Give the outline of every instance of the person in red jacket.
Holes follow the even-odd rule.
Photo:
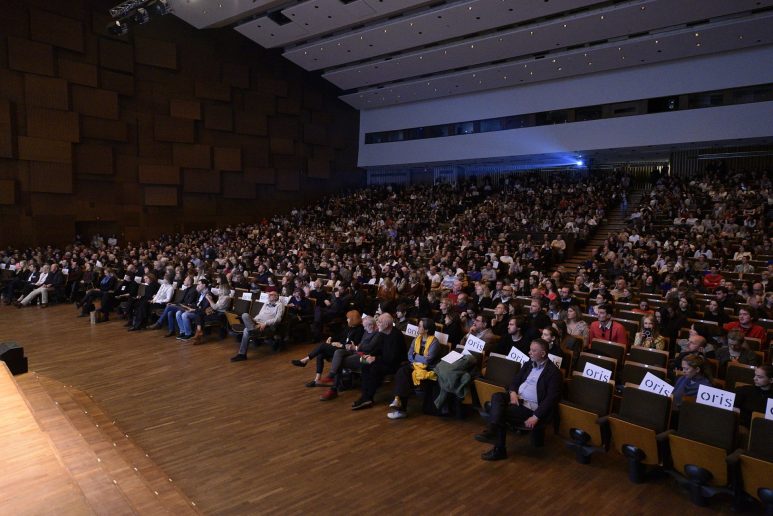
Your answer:
[[[710,272],[703,276],[703,285],[708,289],[714,289],[720,285],[723,279],[722,275],[718,271],[717,267],[715,266],[710,268]]]
[[[737,329],[741,334],[743,338],[748,338],[760,339],[761,343],[761,349],[766,349],[767,334],[766,329],[759,325],[754,324],[752,315],[747,308],[740,308],[738,311],[738,321],[732,321],[723,325],[723,329],[726,331]]]
[[[596,309],[598,320],[591,323],[589,331],[589,338],[591,342],[594,339],[599,339],[611,341],[628,346],[628,338],[627,333],[623,325],[612,320],[611,312],[612,312],[611,306],[607,305],[599,305]]]

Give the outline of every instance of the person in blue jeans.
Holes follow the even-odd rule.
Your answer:
[[[169,331],[164,337],[173,337],[176,333],[176,316],[177,312],[184,310],[184,306],[193,306],[196,302],[198,298],[198,293],[196,289],[192,288],[193,282],[193,277],[189,275],[183,280],[184,293],[182,298],[179,303],[168,303],[158,320],[150,329],[161,329],[166,322]]]

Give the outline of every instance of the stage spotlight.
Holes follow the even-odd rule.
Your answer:
[[[576,166],[579,167],[583,167],[584,165],[584,161],[582,160],[577,160],[575,163]]]
[[[110,23],[107,27],[107,32],[112,35],[118,36],[122,36],[128,34],[128,26],[126,23],[122,23],[119,19],[115,21]]]
[[[148,1],[146,0],[128,0],[117,5],[109,10],[111,17],[116,18],[114,19],[122,18],[134,9],[143,5]]]
[[[165,15],[171,12],[171,7],[168,0],[157,0],[147,5],[147,9],[154,15]]]

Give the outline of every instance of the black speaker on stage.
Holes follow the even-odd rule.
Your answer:
[[[4,361],[13,375],[23,374],[28,372],[28,360],[24,355],[24,351],[23,347],[14,342],[7,342],[3,343],[0,343],[0,360]]]

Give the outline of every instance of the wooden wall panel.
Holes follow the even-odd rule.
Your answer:
[[[141,164],[140,163],[138,171],[139,182],[142,184],[154,184],[175,185],[180,184],[180,170],[178,167],[171,165],[163,165]]]
[[[27,135],[31,137],[72,142],[78,142],[80,139],[79,120],[78,114],[73,112],[55,110],[32,107],[27,107]]]
[[[215,147],[214,150],[214,168],[223,171],[242,171],[241,149],[239,148]]]
[[[201,105],[200,101],[179,99],[170,99],[170,115],[173,117],[194,120],[202,120]]]
[[[68,164],[34,161],[30,163],[30,183],[29,190],[33,192],[58,193],[72,193],[73,176],[72,173],[72,165]],[[64,202],[69,202],[66,198]]]
[[[175,43],[166,41],[137,37],[134,40],[135,59],[137,63],[175,70],[177,69],[177,47]]]
[[[133,49],[131,45],[123,42],[104,38],[99,38],[99,65],[105,68],[122,72],[133,73],[134,69],[134,62]]]
[[[31,208],[36,217],[43,215],[54,215],[60,217],[72,217],[72,206],[70,201],[67,196],[55,193],[34,192],[29,194]]]
[[[118,95],[113,91],[86,87],[78,85],[73,85],[72,89],[73,103],[73,109],[82,114],[95,117],[117,120],[119,116]]]
[[[233,112],[230,105],[204,105],[204,122],[205,128],[214,130],[231,131],[233,130]]]
[[[294,153],[295,149],[293,140],[284,138],[278,138],[270,137],[270,148],[272,153],[277,154],[286,154],[290,155]]]
[[[101,70],[101,86],[103,89],[113,91],[121,95],[129,97],[133,96],[135,92],[134,77],[133,75],[105,70]]]
[[[111,145],[87,144],[77,144],[74,149],[75,159],[74,169],[77,174],[113,175],[115,171],[113,149]]]
[[[71,83],[92,87],[98,87],[98,70],[96,66],[92,64],[86,63],[60,58],[58,62],[59,76]]]
[[[0,179],[0,205],[11,205],[15,204],[15,181],[12,179]]]
[[[217,82],[205,81],[196,81],[195,86],[195,96],[199,98],[223,101],[227,102],[231,100],[231,87],[227,84]]]
[[[268,138],[257,138],[249,145],[242,146],[243,154],[243,166],[248,167],[268,167],[270,164],[270,144]]]
[[[276,97],[265,95],[253,92],[246,92],[243,97],[244,107],[246,111],[261,113],[269,115],[276,113]]]
[[[223,180],[223,196],[227,199],[254,199],[256,196],[256,188],[255,183],[251,182],[245,181],[243,174],[239,173],[224,173],[222,178]]]
[[[162,116],[156,116],[154,126],[154,136],[156,140],[166,142],[190,143],[194,143],[195,139],[195,127],[193,121],[184,119]]]
[[[24,78],[25,92],[25,103],[29,105],[62,110],[69,110],[69,101],[67,81],[56,78],[43,77],[36,75],[27,74]]]
[[[281,116],[278,116],[269,118],[269,130],[271,135],[281,138],[294,139],[298,138],[301,134],[300,128],[301,128],[300,122],[297,117]]]
[[[222,82],[223,82],[237,88],[244,89],[248,89],[250,85],[250,71],[248,66],[230,63],[224,63],[222,66]]]
[[[3,98],[18,104],[25,104],[25,93],[24,74],[6,69],[0,67],[0,98]]]
[[[186,169],[183,172],[183,178],[184,192],[195,193],[205,193],[216,194],[221,192],[221,180],[219,171],[210,170]]]
[[[325,125],[307,124],[303,128],[303,142],[319,145],[328,145],[328,129]]]
[[[19,159],[30,161],[40,161],[44,162],[72,164],[72,146],[70,143],[43,139],[20,136],[18,139],[19,151]]]
[[[197,168],[208,169],[212,168],[211,151],[211,147],[207,145],[181,144],[174,144],[173,149],[173,163],[179,167],[188,168]]]
[[[14,138],[15,132],[13,122],[13,115],[10,102],[4,99],[0,99],[0,158],[13,158]]]
[[[144,202],[145,206],[171,206],[173,207],[178,205],[178,192],[176,187],[168,187],[148,186],[144,188]]]
[[[50,12],[33,9],[30,14],[30,19],[31,35],[32,39],[55,46],[79,52],[83,52],[84,48],[84,40],[83,25],[81,21],[63,16],[59,16]]]
[[[319,160],[309,159],[307,166],[307,173],[308,177],[313,178],[328,179],[330,176],[330,162],[327,160]]]
[[[10,69],[42,75],[54,76],[54,57],[53,48],[49,45],[15,37],[8,37],[8,65]]]
[[[277,190],[284,191],[300,191],[300,175],[297,169],[278,169],[276,172],[276,184]]]
[[[255,113],[237,111],[235,115],[235,131],[238,133],[248,135],[264,136],[268,135],[268,120],[266,115]]]
[[[81,119],[82,138],[87,138],[114,141],[115,142],[126,142],[128,139],[128,128],[125,122],[118,120],[110,120],[83,116]]]
[[[276,183],[276,173],[275,169],[266,167],[248,167],[250,168],[245,168],[244,175],[245,180],[253,183],[265,185],[272,185]]]

